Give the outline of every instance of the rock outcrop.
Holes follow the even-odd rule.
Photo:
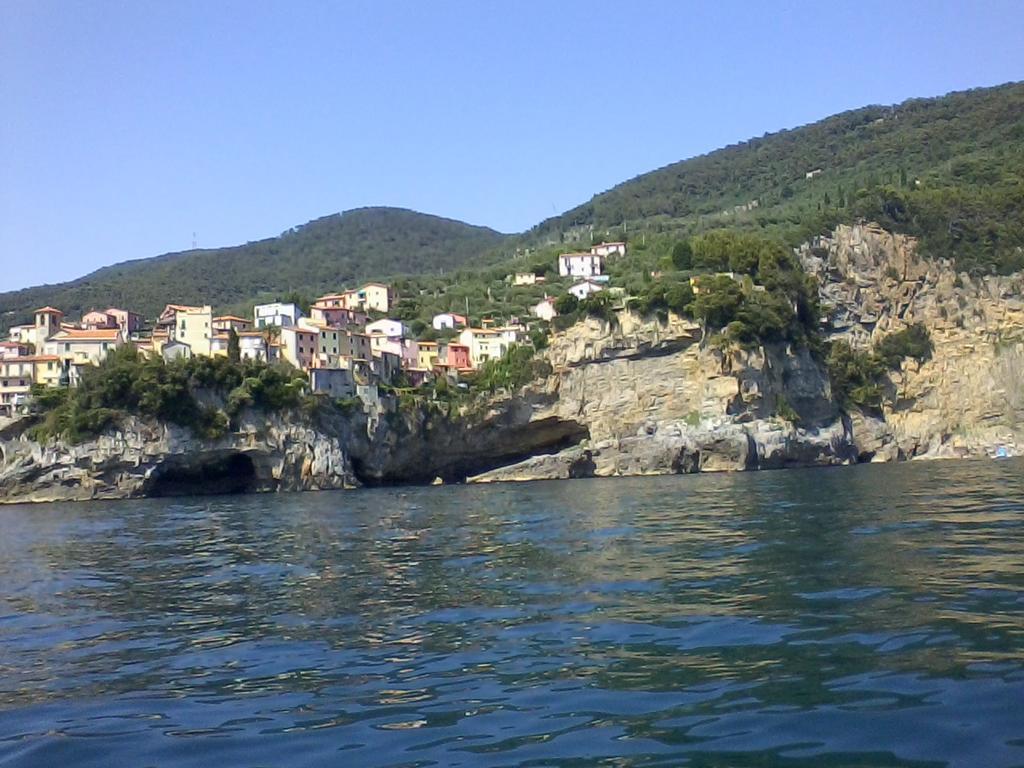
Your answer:
[[[831,236],[818,238],[799,251],[806,270],[818,278],[823,304],[830,308],[833,336],[847,339],[855,346],[865,346],[912,323],[921,323],[928,329],[934,348],[931,359],[921,364],[908,360],[892,377],[891,399],[883,408],[882,418],[855,417],[853,433],[862,453],[880,461],[895,458],[985,456],[1001,449],[1016,456],[1024,450],[1024,274],[975,278],[956,272],[948,261],[928,261],[920,257],[914,239],[891,234],[873,225],[839,226]]]
[[[17,431],[0,438],[0,501],[61,501],[222,492],[290,491],[336,489],[359,485],[342,438],[278,416],[248,415],[234,432],[218,440],[197,439],[189,430],[169,424],[156,425],[128,417],[119,427],[83,444],[73,445],[61,441],[35,442]]]

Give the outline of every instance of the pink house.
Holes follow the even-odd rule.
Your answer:
[[[118,328],[117,318],[105,311],[97,311],[93,310],[83,315],[82,320],[82,326],[87,329],[92,330],[96,330]]]
[[[125,335],[133,333],[143,328],[143,319],[141,315],[130,311],[113,307],[105,309],[105,313],[115,319],[117,325]]]
[[[310,307],[310,319],[315,323],[333,327],[346,327],[352,325],[366,325],[367,317],[364,313],[327,303],[320,303],[324,300],[320,300]]]
[[[443,364],[458,370],[471,369],[470,352],[470,348],[466,345],[454,343],[444,344],[445,352],[443,359]]]

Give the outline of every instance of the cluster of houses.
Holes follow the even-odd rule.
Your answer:
[[[286,362],[308,374],[311,391],[342,398],[361,396],[365,389],[404,380],[415,387],[436,376],[454,380],[501,356],[524,337],[526,328],[514,318],[502,326],[483,320],[480,327],[471,327],[467,317],[450,311],[433,316],[432,327],[448,340],[429,341],[415,340],[404,322],[387,316],[395,307],[395,292],[387,284],[372,282],[355,289],[319,297],[305,314],[295,303],[279,302],[255,305],[252,318],[214,314],[211,306],[168,304],[151,328],[138,313],[118,308],[86,312],[77,323],[69,321],[61,310],[48,306],[35,311],[33,324],[11,326],[8,341],[0,342],[0,415],[9,415],[28,399],[32,385],[77,386],[84,367],[98,364],[113,349],[129,343],[144,354],[170,360],[196,356],[229,357],[234,337],[240,359]],[[562,254],[558,259],[559,275],[580,278],[569,290],[580,299],[605,289],[608,278],[603,272],[606,257],[625,254],[625,243],[603,243],[587,253]],[[554,300],[547,296],[531,312],[543,320],[555,317]],[[545,279],[527,272],[514,278],[535,284]]]
[[[626,256],[626,246],[624,242],[606,242],[592,247],[589,252],[564,253],[558,256],[557,264],[560,277],[577,278],[575,282],[568,288],[568,293],[581,300],[608,288],[609,277],[604,271],[607,260],[615,256]],[[556,317],[555,298],[546,295],[539,303],[531,308],[531,313],[538,318],[549,321]],[[513,277],[516,285],[540,283],[545,279],[528,273],[518,273]]]
[[[465,316],[446,312],[433,317],[433,328],[456,333],[449,341],[418,341],[410,337],[409,328],[401,321],[385,317],[396,302],[391,286],[371,282],[357,289],[318,298],[305,315],[296,304],[279,302],[255,305],[252,319],[233,315],[214,316],[211,306],[167,305],[152,328],[146,328],[141,315],[117,308],[88,312],[77,322],[69,322],[61,310],[47,306],[36,311],[33,324],[10,327],[9,340],[0,343],[0,415],[9,415],[28,398],[33,384],[75,387],[85,366],[96,365],[113,349],[130,343],[145,355],[161,355],[166,361],[193,356],[229,356],[232,334],[237,340],[239,358],[266,361],[285,361],[308,374],[311,390],[343,398],[359,395],[360,388],[395,383],[401,375],[414,386],[436,376],[457,377],[503,355],[526,331],[521,325],[470,327]]]

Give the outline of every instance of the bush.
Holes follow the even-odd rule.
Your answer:
[[[161,357],[145,358],[129,345],[112,351],[99,366],[83,368],[80,384],[72,389],[35,389],[34,408],[46,416],[36,431],[36,437],[63,436],[75,442],[101,433],[125,413],[188,427],[202,437],[218,437],[226,433],[230,422],[245,406],[273,410],[297,406],[302,402],[306,378],[292,368],[248,360],[236,363],[226,358],[196,357],[165,363]],[[196,396],[197,390],[207,390],[225,399],[223,410],[209,406],[201,406]]]
[[[846,341],[836,340],[829,345],[826,360],[833,396],[838,403],[847,409],[856,406],[876,408],[882,404],[882,389],[879,383],[886,370],[875,355],[869,352],[854,350]]]
[[[923,324],[915,323],[900,331],[890,334],[882,339],[876,344],[875,351],[881,361],[887,368],[894,369],[899,368],[903,359],[909,357],[915,359],[920,363],[930,359],[933,351],[933,345],[928,332]]]
[[[481,367],[475,378],[474,385],[479,389],[492,392],[501,389],[513,391],[544,375],[548,375],[552,369],[546,361],[534,359],[535,350],[531,347],[523,345],[512,345],[500,359],[486,361]]]

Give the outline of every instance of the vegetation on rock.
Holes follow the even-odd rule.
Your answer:
[[[43,419],[32,431],[33,438],[63,437],[74,443],[97,435],[128,414],[189,427],[200,437],[219,437],[226,432],[232,420],[247,406],[270,411],[299,406],[303,400],[305,377],[287,366],[273,366],[250,360],[235,363],[226,358],[195,357],[166,362],[160,357],[146,358],[128,346],[113,351],[101,365],[83,368],[80,384],[73,388],[35,388],[33,403]]]
[[[899,369],[904,359],[911,358],[922,363],[931,357],[933,346],[927,330],[922,324],[912,324],[906,328],[888,335],[877,341],[872,350],[856,350],[843,340],[836,340],[829,344],[826,360],[833,396],[843,407],[849,409],[854,407],[879,408],[884,398],[883,380],[889,371]]]

